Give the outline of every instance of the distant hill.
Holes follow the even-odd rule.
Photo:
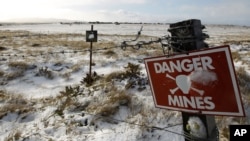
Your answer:
[[[1,23],[49,23],[64,22],[76,22],[72,20],[61,19],[47,18],[19,18],[17,19],[11,19],[2,21],[0,20]]]

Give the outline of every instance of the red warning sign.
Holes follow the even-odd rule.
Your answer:
[[[237,82],[229,46],[224,46],[213,48],[191,52],[188,54],[182,54],[171,56],[163,56],[144,59],[149,78],[154,100],[156,107],[187,112],[198,113],[212,115],[243,116],[245,115]]]

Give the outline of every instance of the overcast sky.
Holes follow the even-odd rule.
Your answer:
[[[182,20],[193,18],[197,19],[201,19],[202,23],[209,24],[231,24],[246,25],[250,26],[250,0],[1,0],[0,7],[0,21],[4,21],[39,18],[62,19],[72,20],[89,21],[133,22],[176,22]]]

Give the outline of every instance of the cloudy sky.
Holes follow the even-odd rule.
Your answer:
[[[0,21],[5,21],[38,19],[65,19],[69,20],[92,21],[109,21],[113,22],[117,21],[124,22],[174,22],[192,18],[201,19],[202,23],[213,24],[227,24],[250,25],[250,0],[1,0],[0,7]]]

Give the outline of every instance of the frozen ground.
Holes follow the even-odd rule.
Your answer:
[[[76,140],[115,141],[119,140],[124,141],[149,141],[153,140],[166,141],[182,141],[184,136],[182,130],[182,121],[180,112],[164,110],[155,108],[147,78],[143,58],[151,56],[163,55],[159,44],[148,45],[138,50],[130,48],[123,50],[119,47],[120,43],[125,40],[134,39],[139,29],[143,26],[142,37],[138,40],[152,40],[168,34],[168,25],[160,25],[156,24],[152,25],[131,24],[111,25],[94,25],[94,29],[99,31],[98,42],[93,44],[94,51],[93,56],[93,64],[92,68],[97,74],[95,83],[91,86],[87,86],[81,83],[89,71],[89,43],[85,43],[85,31],[90,29],[91,26],[87,24],[81,25],[64,25],[56,24],[21,25],[12,25],[0,26],[0,117],[0,140],[23,140],[27,141],[48,140]],[[235,63],[236,69],[243,69],[248,73],[249,71],[250,28],[238,26],[207,25],[207,34],[211,35],[207,41],[211,47],[220,45],[229,44],[233,52],[237,53],[239,57],[235,59]],[[249,92],[245,91],[245,87],[249,87],[249,81],[246,80],[243,94],[244,100],[244,104],[247,114],[247,118],[223,117],[215,117],[220,131],[221,139],[227,138],[228,124],[249,124],[250,118],[249,101]],[[136,76],[130,74],[133,68],[136,70]],[[138,65],[141,69],[135,69]]]

